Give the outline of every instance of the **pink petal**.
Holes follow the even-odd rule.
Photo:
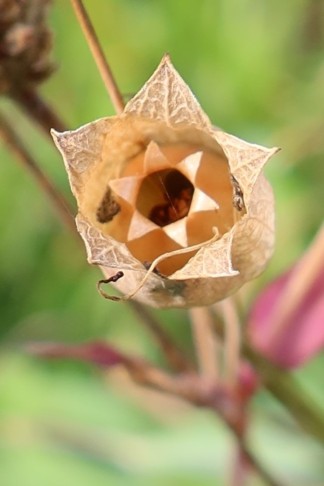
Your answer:
[[[250,340],[255,347],[275,363],[287,368],[298,366],[311,358],[323,348],[324,344],[324,240],[324,233],[323,228],[315,241],[298,264],[271,283],[259,297],[252,308],[249,320],[248,329]],[[297,296],[295,300],[293,291]]]

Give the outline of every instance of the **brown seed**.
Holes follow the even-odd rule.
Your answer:
[[[241,188],[238,182],[232,174],[231,176],[231,180],[233,187],[233,205],[236,210],[241,211],[245,208],[243,193]]]

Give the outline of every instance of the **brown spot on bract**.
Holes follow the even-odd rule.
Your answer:
[[[116,214],[120,211],[120,206],[115,200],[112,195],[112,191],[108,188],[105,193],[102,200],[100,205],[97,210],[96,215],[98,222],[102,223],[106,223],[112,220]]]

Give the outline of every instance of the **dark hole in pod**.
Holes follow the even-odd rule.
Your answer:
[[[176,170],[163,170],[151,174],[145,178],[142,184],[138,204],[138,208],[141,213],[157,225],[161,227],[165,226],[181,219],[188,214],[190,207],[194,190],[192,183],[180,172]],[[149,204],[145,201],[152,199],[153,203]]]

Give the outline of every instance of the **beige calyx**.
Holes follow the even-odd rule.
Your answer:
[[[133,298],[156,307],[184,307],[207,305],[225,298],[263,271],[273,252],[274,244],[274,202],[271,188],[262,172],[264,166],[278,148],[270,149],[246,142],[213,126],[189,88],[177,72],[166,54],[152,76],[128,103],[121,115],[96,120],[76,130],[60,133],[52,131],[55,143],[63,156],[72,189],[78,204],[77,228],[85,242],[89,262],[100,266],[108,279],[122,273],[123,277],[113,282],[123,294],[122,300]]]

